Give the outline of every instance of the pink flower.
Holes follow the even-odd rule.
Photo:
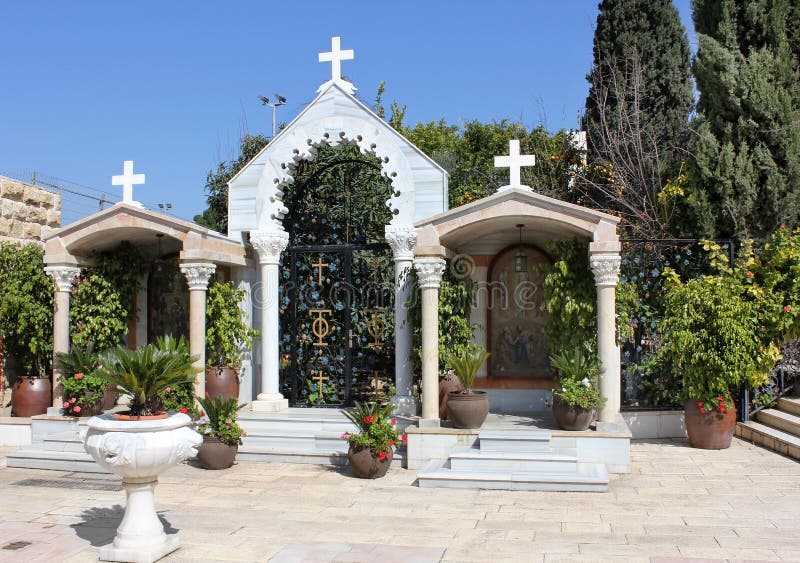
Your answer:
[[[230,419],[226,419],[225,422],[225,424],[229,424],[228,425],[232,424],[232,420]]]
[[[70,398],[69,402],[73,404],[76,403],[76,398],[74,397],[72,398]]]
[[[69,402],[64,402],[63,405],[64,408],[69,408],[70,404]]]
[[[349,432],[345,432],[341,435],[341,439],[344,440],[349,440],[349,436],[350,436]]]
[[[73,411],[76,413],[80,413],[81,411],[81,407],[77,405],[75,407],[74,405]]]
[[[84,374],[81,372],[79,372],[74,375],[74,377],[75,379],[80,380],[84,377]]]
[[[170,393],[171,391],[171,387],[166,387],[165,390],[166,393]]]

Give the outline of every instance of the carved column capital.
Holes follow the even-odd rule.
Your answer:
[[[49,266],[45,268],[45,272],[53,278],[56,284],[58,292],[70,293],[74,282],[80,274],[80,268],[72,266]]]
[[[419,258],[414,261],[414,266],[418,277],[419,285],[422,289],[438,289],[440,286],[441,279],[446,263],[444,259],[440,258]]]
[[[411,225],[386,225],[385,230],[385,237],[391,248],[396,261],[401,260],[409,261],[413,260],[413,251],[417,241],[417,230]]]
[[[621,263],[621,256],[617,253],[606,253],[602,254],[595,254],[590,256],[590,266],[595,277],[596,287],[611,287],[617,285]]]
[[[209,281],[216,269],[216,265],[211,263],[183,263],[180,268],[182,273],[186,276],[188,283],[189,291],[198,290],[206,291]]]
[[[267,231],[254,231],[250,233],[250,242],[257,252],[259,257],[260,264],[278,264],[280,260],[281,254],[288,244],[289,238],[288,232],[281,229],[276,229]]]

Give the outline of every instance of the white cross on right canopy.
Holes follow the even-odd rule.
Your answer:
[[[521,167],[535,166],[535,155],[520,155],[520,144],[518,139],[509,140],[509,156],[495,156],[494,161],[495,167],[502,168],[510,168],[510,181],[508,187],[528,187],[521,184]]]
[[[335,82],[342,80],[341,73],[341,61],[354,59],[354,51],[351,49],[341,50],[340,36],[333,36],[331,42],[332,47],[330,52],[319,53],[319,62],[331,62],[331,80]]]

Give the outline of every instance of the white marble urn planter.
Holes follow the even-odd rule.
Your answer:
[[[159,420],[121,421],[108,414],[94,417],[89,420],[84,446],[86,450],[101,466],[122,477],[126,496],[126,509],[112,544],[100,548],[100,561],[153,562],[178,548],[180,544],[177,533],[167,536],[156,512],[153,491],[158,482],[158,476],[172,466],[195,456],[203,438],[189,426],[191,419],[185,414],[178,413]]]

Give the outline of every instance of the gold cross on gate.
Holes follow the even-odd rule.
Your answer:
[[[323,376],[322,370],[317,371],[315,370],[311,370],[312,376],[311,380],[316,382],[318,385],[318,392],[321,393],[322,389],[323,383],[331,379],[327,376]],[[316,374],[316,376],[312,375]]]
[[[320,256],[317,263],[312,264],[312,267],[317,269],[318,279],[319,286],[320,285],[322,285],[322,272],[323,268],[329,267],[329,263],[323,263],[321,258]]]

